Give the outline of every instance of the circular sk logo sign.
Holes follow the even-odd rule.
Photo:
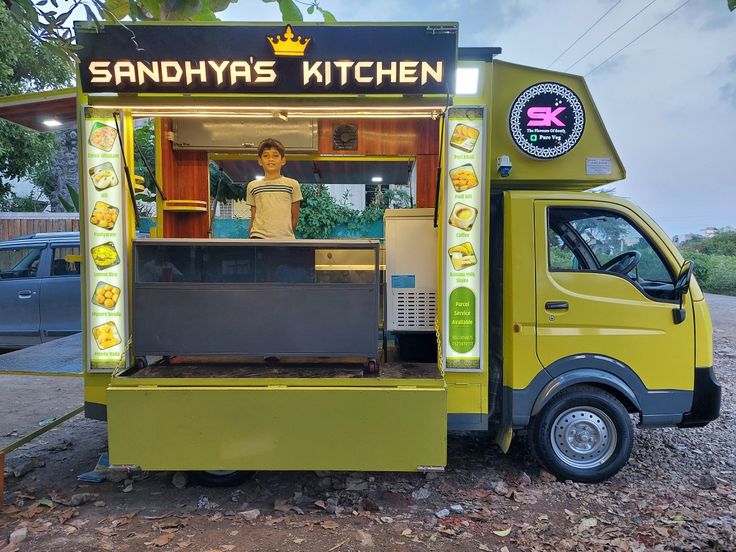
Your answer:
[[[570,151],[580,140],[585,127],[585,113],[579,98],[572,90],[561,84],[553,82],[543,82],[531,86],[522,92],[513,102],[509,118],[509,129],[514,142],[525,154],[538,159],[549,159],[561,156]]]

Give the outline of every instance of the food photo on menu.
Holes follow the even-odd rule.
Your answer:
[[[104,124],[100,122],[96,122],[92,127],[88,141],[90,145],[105,152],[109,152],[113,147],[117,138],[117,130],[113,127]]]
[[[120,259],[113,242],[107,242],[91,248],[92,259],[99,270],[105,270],[119,263]]]
[[[119,213],[119,209],[103,201],[97,201],[94,206],[90,219],[91,224],[107,230],[113,229],[117,220]]]
[[[92,303],[108,310],[113,310],[117,304],[120,294],[120,288],[101,280],[97,285],[93,294]]]
[[[92,328],[92,334],[99,349],[104,350],[119,344],[121,341],[120,335],[114,321],[110,321]]]
[[[89,169],[90,178],[95,188],[100,191],[109,188],[116,186],[119,182],[119,180],[113,166],[110,162],[106,162]]]
[[[454,269],[458,271],[465,269],[476,264],[477,264],[477,259],[473,248],[471,242],[464,242],[464,243],[454,246],[448,249],[448,255],[449,253],[451,263]]]
[[[459,193],[477,187],[479,182],[473,166],[468,163],[452,169],[448,172],[454,189]]]
[[[449,224],[457,228],[467,231],[471,230],[476,219],[478,211],[473,207],[457,201],[453,207],[449,220]]]
[[[472,152],[480,135],[480,130],[462,123],[458,123],[454,129],[450,141],[450,146],[465,152]]]

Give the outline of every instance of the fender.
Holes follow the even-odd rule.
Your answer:
[[[634,410],[640,413],[640,426],[671,426],[679,424],[692,406],[693,392],[680,390],[648,390],[636,373],[628,366],[610,357],[594,354],[580,354],[557,360],[541,371],[529,384],[526,388],[517,390],[504,387],[504,400],[510,399],[506,403],[506,415],[510,415],[513,428],[525,428],[529,423],[531,416],[538,414],[551,399],[564,389],[574,385],[591,384],[613,391],[626,399]]]
[[[538,414],[542,409],[556,394],[569,387],[580,384],[601,384],[605,387],[612,388],[618,391],[622,394],[633,404],[637,411],[641,412],[641,406],[633,390],[622,380],[618,377],[607,372],[597,369],[578,369],[566,373],[553,379],[542,389],[535,402],[531,412],[532,416]]]

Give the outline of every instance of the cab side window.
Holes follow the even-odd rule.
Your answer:
[[[673,299],[673,276],[659,253],[633,223],[625,217],[616,212],[599,209],[575,208],[550,208],[548,216],[548,258],[550,271],[582,271],[609,272],[627,278],[649,295],[658,298]]]
[[[52,263],[51,276],[56,276],[79,275],[81,271],[81,258],[80,247],[76,246],[53,247],[53,259]]]
[[[574,254],[561,237],[554,229],[548,227],[548,249],[549,267],[551,271],[560,270],[574,270],[579,268]]]
[[[42,253],[42,248],[36,247],[18,247],[16,248],[4,248],[0,249],[0,278],[4,279],[19,278],[31,278],[36,277]]]

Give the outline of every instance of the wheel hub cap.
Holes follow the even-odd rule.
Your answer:
[[[554,451],[558,458],[571,467],[582,469],[590,469],[604,464],[614,453],[617,441],[617,433],[614,423],[606,413],[594,407],[576,407],[565,411],[557,417],[551,431],[551,443]]]

